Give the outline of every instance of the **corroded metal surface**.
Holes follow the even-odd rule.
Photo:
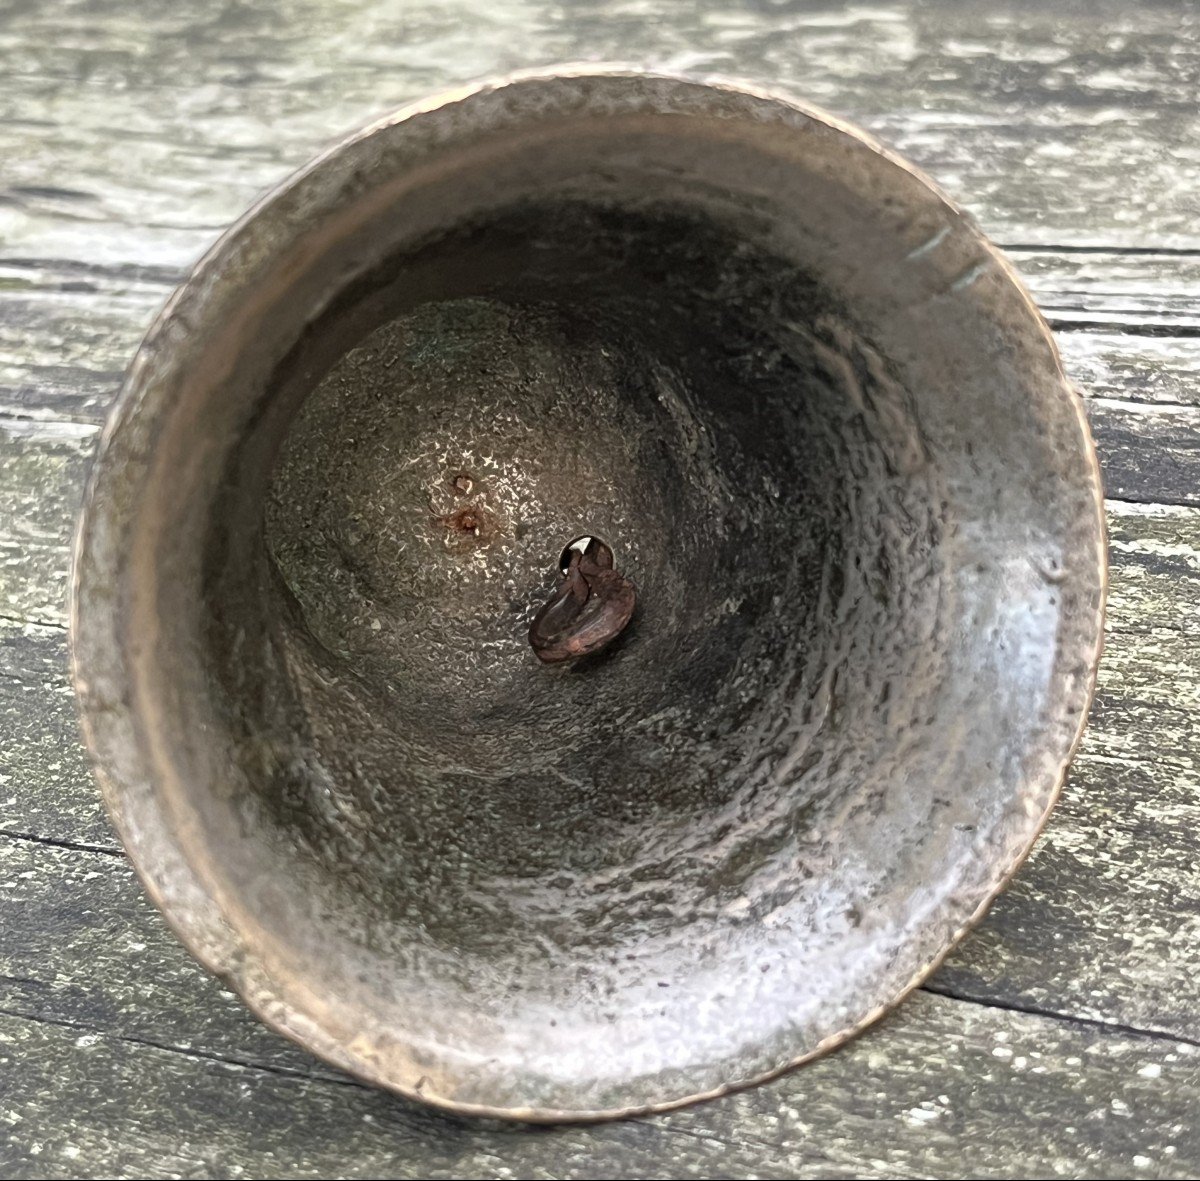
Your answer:
[[[216,248],[145,345],[102,451],[77,564],[77,678],[113,812],[151,890],[192,947],[269,1021],[360,1075],[459,1109],[551,1119],[667,1105],[769,1074],[845,1038],[922,977],[1007,878],[1043,822],[1083,719],[1098,646],[1103,569],[1098,477],[1080,412],[1039,316],[975,228],[912,172],[820,114],[727,88],[615,74],[525,81],[380,124],[300,177]],[[639,624],[602,663],[549,679],[524,642],[549,548],[583,529],[618,539],[643,597]]]

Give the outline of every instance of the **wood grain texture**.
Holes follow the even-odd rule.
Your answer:
[[[966,1166],[972,1176],[1035,1177],[1193,1176],[1200,1163],[1191,1123],[1200,1094],[1200,1052],[1194,1046],[918,995],[906,1008],[903,1024],[891,1019],[837,1055],[755,1090],[653,1120],[535,1130],[448,1119],[351,1082],[307,1076],[282,1067],[266,1070],[202,1054],[173,1052],[136,1040],[0,1014],[0,1104],[7,1125],[0,1134],[0,1161],[9,1176],[357,1177],[370,1178],[761,1178],[960,1177]],[[12,1087],[18,1063],[25,1086]]]
[[[916,0],[847,5],[826,0],[605,2],[312,0],[179,4],[166,0],[0,0],[0,780],[0,1174],[7,1176],[432,1176],[527,1177],[1196,1176],[1200,1163],[1200,259],[1200,7],[1181,2]],[[258,194],[343,131],[409,99],[492,72],[580,58],[729,74],[784,87],[859,121],[929,171],[1005,245],[1057,331],[1068,371],[1084,392],[1105,471],[1113,563],[1106,651],[1090,730],[1044,841],[981,928],[899,1012],[851,1047],[771,1086],[654,1121],[535,1132],[446,1120],[353,1084],[265,1029],[190,960],[145,899],[104,818],[75,731],[64,634],[69,538],[101,421],[148,321],[193,260]]]
[[[1132,553],[1114,552],[1112,619],[1101,686],[1085,742],[1061,803],[1034,857],[986,922],[931,982],[933,988],[977,999],[1200,1039],[1200,876],[1194,867],[1194,839],[1200,820],[1192,770],[1200,759],[1200,676],[1194,666],[1194,637],[1177,624],[1194,625],[1197,614],[1171,595],[1197,596],[1200,550],[1191,549],[1192,579],[1167,576],[1147,597],[1138,552],[1160,549],[1157,517],[1139,510],[1110,513],[1114,537]],[[142,898],[108,830],[73,730],[62,629],[0,624],[0,707],[10,739],[0,765],[7,789],[0,830],[56,844],[29,852],[25,840],[4,851],[2,881],[7,882],[30,934],[0,949],[0,1002],[53,1019],[104,1020],[103,1028],[154,1030],[174,1041],[252,1058],[262,1053],[262,1039],[205,1025],[211,987],[190,984],[185,1003],[160,981],[199,976]],[[159,962],[138,992],[128,991],[129,943],[158,948]],[[76,890],[81,873],[92,897],[104,892],[107,924],[96,925],[94,909],[63,908],[61,900]],[[1173,510],[1194,533],[1200,528],[1200,510]],[[128,933],[124,940],[110,940],[112,922]],[[97,850],[84,868],[79,848]]]
[[[1200,507],[1200,350],[1200,345],[1173,349],[1180,338],[1129,338],[1120,348],[1107,336],[1066,332],[1060,334],[1068,371],[1088,394],[1088,414],[1100,454],[1111,511],[1118,520],[1131,509],[1120,501],[1150,506]],[[94,422],[115,395],[117,382],[105,387],[83,378],[69,418],[47,407],[36,412],[0,408],[0,616],[43,623],[65,623],[66,584],[70,543],[88,464],[100,427]],[[1159,530],[1182,529],[1178,542],[1187,546],[1194,517],[1182,514],[1158,518]],[[130,352],[136,347],[136,331],[112,343]],[[1153,384],[1136,382],[1141,371],[1154,376]]]
[[[276,0],[269,4],[178,4],[168,0],[6,0],[0,21],[0,48],[7,74],[0,110],[0,159],[5,160],[9,256],[181,267],[262,188],[327,140],[395,105],[477,76],[570,60],[631,60],[665,68],[739,75],[796,92],[866,124],[958,194],[999,242],[1200,247],[1200,110],[1200,12],[1185,0],[1060,0],[1052,5],[974,0],[896,0],[872,5],[803,0],[737,6],[718,0],[673,5],[662,0],[583,0],[566,7],[544,0],[413,0],[400,6],[371,0]]]

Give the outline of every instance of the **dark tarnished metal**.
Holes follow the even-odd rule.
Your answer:
[[[217,244],[169,304],[139,353],[98,452],[75,552],[72,641],[83,720],[113,818],[145,884],[190,948],[268,1022],[360,1077],[454,1111],[535,1120],[597,1118],[666,1108],[768,1077],[843,1042],[915,987],[981,914],[1028,852],[1056,797],[1089,703],[1100,642],[1105,569],[1100,477],[1079,399],[1064,377],[1049,331],[1007,264],[966,216],[909,166],[824,112],[739,86],[582,66],[457,93],[379,121],[282,186]],[[602,547],[569,553],[560,591],[544,609],[548,541],[572,536],[581,524],[620,545],[620,574]],[[619,650],[559,677],[533,660],[595,652],[621,634]]]

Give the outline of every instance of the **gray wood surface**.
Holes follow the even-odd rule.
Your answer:
[[[963,0],[616,2],[305,0],[184,4],[174,0],[0,0],[0,1176],[789,1177],[1196,1177],[1200,1160],[1200,4]],[[1105,470],[1113,566],[1107,645],[1092,723],[1062,800],[1035,854],[986,921],[918,995],[852,1046],[773,1084],[669,1117],[596,1127],[536,1131],[448,1120],[351,1082],[263,1028],[182,952],[142,894],[103,816],[78,743],[64,657],[68,540],[100,422],[147,321],[192,260],[258,193],[341,132],[397,103],[489,72],[576,58],[620,59],[779,84],[861,122],[930,171],[1010,252],[1057,331],[1069,371],[1084,391]]]

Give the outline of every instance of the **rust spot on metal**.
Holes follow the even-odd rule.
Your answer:
[[[478,534],[481,528],[482,520],[480,513],[472,508],[464,508],[447,515],[444,519],[446,526],[459,532],[469,532]]]
[[[448,541],[483,542],[488,540],[497,532],[497,522],[494,514],[484,507],[477,505],[466,505],[449,513],[435,517],[435,521],[448,532]]]

